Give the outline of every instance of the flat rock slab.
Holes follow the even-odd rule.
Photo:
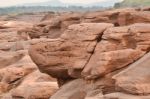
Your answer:
[[[149,72],[150,68],[150,53],[147,54],[139,60],[132,64],[125,70],[121,72],[113,77],[116,81],[116,85],[120,91],[121,90],[126,91],[126,92],[134,94],[150,94],[150,70]]]

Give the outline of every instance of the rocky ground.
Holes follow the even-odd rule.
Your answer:
[[[102,11],[88,12],[84,13],[74,12],[50,13],[43,16],[37,15],[30,17],[26,15],[14,20],[4,20],[4,16],[0,18],[1,19],[0,24],[0,99],[150,99],[150,51],[150,8],[139,8],[135,9],[131,8],[126,9],[119,9]]]

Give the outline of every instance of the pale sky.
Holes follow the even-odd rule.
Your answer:
[[[10,6],[19,4],[30,3],[38,2],[51,1],[49,0],[0,0],[0,7]],[[107,0],[59,0],[65,3],[81,3],[86,4],[91,3],[105,1],[109,1]],[[119,0],[117,1],[121,1],[123,0]]]

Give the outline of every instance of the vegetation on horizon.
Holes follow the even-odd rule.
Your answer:
[[[115,4],[115,8],[122,7],[141,7],[150,6],[150,0],[125,0],[120,3],[117,3]]]

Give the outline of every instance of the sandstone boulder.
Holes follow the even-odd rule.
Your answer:
[[[121,12],[118,17],[118,24],[121,25],[128,25],[136,23],[149,23],[150,21],[150,12],[148,11],[131,11],[129,12]]]
[[[50,82],[41,82],[37,83],[33,83],[27,84],[24,86],[19,87],[22,89],[17,89],[12,91],[12,97],[14,98],[18,98],[33,99],[48,99],[52,96],[51,95],[55,93],[57,89],[57,84],[55,81],[54,83]]]
[[[104,46],[100,48],[100,50],[103,49],[103,51],[111,50],[124,49],[128,48],[137,49],[141,50],[146,52],[149,51],[150,43],[149,39],[150,33],[149,34],[150,28],[149,29],[150,25],[150,24],[142,23],[137,23],[129,26],[117,27],[110,28],[105,31],[103,36],[101,37],[103,38],[102,42],[99,42],[103,44],[100,46]],[[105,46],[104,44],[105,42]]]
[[[96,11],[88,12],[83,15],[82,22],[85,22],[92,23],[90,22],[94,23],[92,22],[97,23],[102,23],[100,22],[110,23],[114,24],[116,26],[120,26],[121,24],[120,23],[122,22],[121,19],[122,18],[122,20],[125,19],[120,16],[122,15],[119,13],[124,13],[122,14],[126,13],[135,12],[136,10],[132,8],[124,8],[122,9],[109,10],[103,11]]]
[[[57,91],[50,99],[61,99],[59,98],[64,99],[102,99],[100,98],[96,98],[96,96],[97,96],[101,95],[100,96],[104,94],[109,93],[114,90],[113,87],[114,87],[113,84],[114,82],[113,81],[109,79],[105,79],[97,80],[97,81],[93,83],[94,82],[88,82],[82,79],[75,79],[77,80],[73,80],[67,83],[60,88],[61,89]],[[91,97],[93,98],[90,98]]]
[[[149,80],[150,74],[149,70],[150,68],[150,64],[149,66],[150,62],[149,60],[150,58],[150,53],[147,54],[139,60],[131,65],[125,70],[121,72],[113,77],[116,81],[116,85],[118,88],[118,90],[120,90],[133,94],[138,94],[142,95],[146,94],[150,94],[150,78]]]
[[[1,76],[0,82],[1,84],[0,85],[4,87],[5,88],[5,91],[3,91],[4,89],[2,88],[1,92],[7,92],[12,89],[19,85],[20,82],[23,78],[24,77],[28,74],[32,72],[33,70],[33,68],[29,67],[24,68],[26,67],[8,67],[10,68],[2,69],[0,72],[0,78]]]
[[[107,29],[104,33],[102,37],[102,39],[97,45],[95,49],[94,53],[91,57],[89,61],[82,72],[82,75],[86,78],[96,78],[104,75],[120,68],[121,68],[125,67],[134,62],[141,57],[147,52],[149,51],[150,45],[149,43],[150,29],[149,30],[150,25],[148,24],[144,24],[140,23],[142,24],[135,24],[128,26],[118,27],[114,27]],[[111,67],[112,65],[112,68],[105,69],[108,67]],[[130,59],[129,57],[132,57],[131,60]],[[94,69],[92,72],[92,68]],[[110,62],[109,60],[110,58]],[[130,61],[129,63],[129,59]]]
[[[77,12],[79,13],[75,12],[77,13],[72,12],[70,13],[62,13],[60,17],[61,23],[61,28],[62,30],[66,30],[67,29],[69,25],[75,24],[79,24],[83,15],[82,14],[82,13]]]
[[[102,11],[88,12],[83,15],[82,22],[86,22],[90,23],[93,22],[91,23],[95,22],[97,23],[101,22],[112,23],[116,26],[121,26],[128,25],[136,23],[149,23],[150,21],[150,17],[149,19],[150,14],[148,10],[150,9],[148,8],[146,8],[142,10],[138,9],[140,10],[129,8],[126,8],[122,9],[118,9],[106,11]]]
[[[137,44],[136,49],[139,49],[143,51],[148,52],[150,51],[150,27],[149,29],[150,25],[150,24],[140,23],[136,23],[138,24],[131,25],[131,27],[129,29],[129,34],[130,32],[133,36],[133,37],[135,40]]]
[[[0,97],[3,99],[25,98],[26,99],[37,99],[41,98],[42,99],[46,99],[50,98],[51,95],[55,93],[58,88],[58,86],[56,81],[57,80],[53,78],[46,74],[44,74],[40,72],[37,70],[37,66],[33,63],[30,57],[27,52],[28,51],[17,51],[20,53],[24,53],[24,55],[20,60],[16,61],[4,68],[0,69],[0,92],[1,96]],[[4,53],[8,53],[8,54],[10,53],[6,52]]]
[[[2,89],[1,87],[2,90],[0,90],[2,92],[8,92],[10,90],[14,88],[19,85],[19,84],[23,79],[24,77],[32,72],[37,69],[36,65],[34,64],[28,55],[25,55],[25,52],[21,51],[23,52],[20,51],[19,53],[24,53],[25,56],[23,57],[22,55],[22,58],[17,60],[18,61],[14,61],[15,58],[10,60],[14,62],[12,63],[11,61],[11,64],[10,64],[6,67],[1,68],[0,71],[0,80],[1,86],[3,86],[5,90],[6,91],[3,91],[3,87]],[[5,61],[3,62],[8,62],[6,61]],[[10,53],[9,55],[11,55]]]
[[[145,54],[142,51],[138,50],[128,49],[124,49],[126,50],[121,50],[105,52],[102,53],[96,52],[95,53],[91,58],[89,62],[86,66],[82,72],[82,75],[87,79],[100,77],[105,75],[118,69],[120,69],[132,63],[138,59]]]
[[[113,11],[104,11],[90,12],[86,13],[83,17],[82,21],[85,22],[92,23],[90,22],[94,23],[98,23],[102,22],[116,24],[119,12],[120,11],[115,11],[111,10]]]
[[[13,64],[17,62],[23,58],[24,54],[20,52],[2,52],[4,51],[0,52],[0,68],[4,68],[5,67]]]
[[[113,26],[112,24],[102,23],[84,23],[82,24],[73,25],[69,26],[69,27],[60,38],[61,39],[52,40],[48,42],[41,42],[36,44],[32,46],[31,47],[29,50],[30,55],[33,60],[37,65],[41,71],[49,74],[53,76],[54,77],[59,78],[63,77],[64,78],[68,77],[68,69],[71,69],[72,72],[75,69],[79,70],[84,68],[84,67],[90,58],[94,50],[97,43],[101,37],[105,29]],[[70,75],[75,76],[70,73]]]
[[[31,40],[29,41],[23,41],[9,42],[1,42],[0,45],[0,50],[2,51],[6,51],[4,52],[9,51],[13,51],[26,50],[28,49],[31,43],[29,43],[33,41]]]
[[[32,39],[37,38],[43,37],[48,38],[57,38],[62,34],[61,27],[61,22],[59,18],[60,17],[56,17],[52,19],[51,20],[43,21],[35,25],[31,28],[26,28],[18,31],[18,34],[22,37],[26,38],[27,39],[28,37]]]
[[[55,93],[58,88],[58,86],[56,80],[45,74],[41,73],[38,70],[26,76],[24,80],[22,82],[18,87],[11,90],[11,94],[13,98],[17,98],[18,97],[28,99],[46,99],[50,98],[51,95]]]
[[[14,42],[19,40],[19,38],[16,32],[15,31],[13,32],[3,32],[5,33],[1,32],[0,33],[0,42],[3,41],[10,42]]]
[[[56,14],[55,17],[51,17],[50,20],[48,19],[39,23],[34,26],[33,27],[33,28],[27,30],[27,29],[22,31],[21,30],[19,34],[24,34],[22,33],[29,34],[30,38],[38,38],[42,37],[49,38],[56,38],[60,37],[61,34],[67,29],[69,25],[81,23],[80,22],[81,15],[77,13],[62,13],[59,15]]]
[[[101,11],[97,11],[84,13],[71,12],[53,13],[53,12],[43,18],[42,21],[33,26],[29,23],[17,21],[8,21],[0,22],[0,71],[0,99],[71,99],[150,99],[150,74],[148,70],[150,69],[149,65],[150,47],[150,27],[149,8],[125,9]],[[29,50],[29,56],[27,52],[19,50]],[[60,88],[58,91],[58,85]]]

